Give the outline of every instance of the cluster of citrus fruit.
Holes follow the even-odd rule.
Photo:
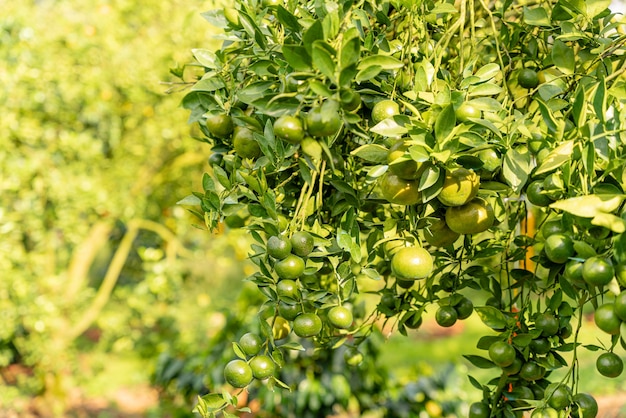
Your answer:
[[[264,346],[262,339],[257,334],[248,332],[242,335],[237,344],[238,353],[241,358],[231,360],[224,368],[224,375],[226,382],[237,388],[242,388],[247,386],[255,379],[264,380],[269,378],[274,375],[276,368],[275,361],[267,354],[261,353]]]

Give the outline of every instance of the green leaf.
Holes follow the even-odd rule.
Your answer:
[[[194,195],[189,195],[175,203],[178,205],[197,206],[201,204],[201,199]]]
[[[445,141],[450,134],[454,128],[456,124],[456,117],[454,111],[453,105],[447,105],[439,114],[435,122],[435,134],[437,141],[441,142]]]
[[[191,51],[195,59],[202,65],[207,68],[214,69],[218,69],[218,66],[216,64],[216,57],[215,53],[209,50],[205,49],[192,49]]]
[[[484,369],[488,369],[496,367],[496,365],[490,360],[486,358],[476,355],[463,355],[463,357],[469,361],[473,365],[479,368]]]
[[[304,351],[305,349],[302,345],[296,342],[287,342],[289,343],[282,344],[276,347],[292,350],[299,351]]]
[[[372,66],[379,67],[385,70],[395,70],[403,68],[404,65],[402,61],[392,56],[378,54],[380,55],[370,55],[366,57],[361,60],[358,66],[359,70],[362,70]]]
[[[573,74],[575,69],[575,57],[574,50],[563,42],[559,40],[555,40],[552,50],[552,60],[555,66],[565,74]]]
[[[536,175],[538,175],[550,172],[554,170],[562,165],[566,162],[570,160],[574,149],[574,141],[566,141],[553,150],[547,155],[542,163],[535,172]]]
[[[507,151],[503,160],[503,174],[507,182],[516,193],[520,193],[527,180],[531,170],[530,163],[530,157],[528,153],[522,154],[512,148]]]
[[[407,133],[408,129],[401,125],[397,123],[396,118],[387,118],[377,124],[370,129],[370,131],[383,136],[390,137],[399,137]]]
[[[357,29],[355,28],[350,28],[344,35],[339,58],[340,69],[344,69],[352,66],[358,64],[360,56],[360,41]]]
[[[301,29],[301,25],[299,23],[297,18],[281,5],[277,9],[277,17],[280,22],[285,27],[292,31],[292,32],[299,33]]]
[[[484,84],[473,85],[468,88],[468,96],[491,96],[500,94],[502,91],[502,87],[492,83],[482,83]]]
[[[586,8],[586,13],[588,17],[592,19],[607,9],[612,4],[612,0],[585,0]]]
[[[484,306],[482,307],[475,307],[475,311],[484,324],[489,327],[495,330],[502,330],[506,328],[507,324],[507,319],[501,311],[494,307],[490,306]]]
[[[285,59],[290,66],[297,71],[308,71],[311,69],[312,63],[311,57],[307,51],[305,47],[298,45],[283,45],[282,49],[283,55]]]
[[[594,225],[603,227],[608,229],[618,234],[626,233],[626,220],[620,217],[616,216],[612,214],[604,213],[598,213],[593,218],[591,222]]]
[[[478,69],[474,75],[476,77],[478,77],[481,82],[485,82],[490,80],[495,77],[500,73],[500,66],[495,63],[489,63]]]
[[[263,33],[254,21],[248,14],[241,10],[240,9],[239,14],[240,22],[249,36],[253,37],[261,49],[265,50],[267,47],[267,42],[264,34]]]
[[[335,64],[334,51],[330,45],[323,41],[318,40],[313,43],[312,56],[313,65],[323,74],[331,80],[335,80]]]
[[[320,20],[317,20],[304,32],[302,42],[305,47],[310,55],[312,55],[312,51],[314,42],[318,40],[324,40],[323,28],[322,24]]]
[[[217,411],[224,407],[227,403],[221,394],[210,393],[210,394],[205,395],[201,398],[204,403],[207,410],[212,411]]]
[[[616,210],[626,198],[626,195],[608,195],[592,195],[580,196],[558,201],[551,204],[550,207],[554,209],[559,209],[577,216],[588,218],[594,218],[601,214],[608,214]]]
[[[529,8],[524,5],[523,12],[523,19],[526,24],[533,26],[550,26],[551,22],[550,18],[546,9],[542,7],[537,7]]]
[[[363,159],[369,162],[383,164],[387,162],[388,149],[381,145],[373,144],[365,144],[352,151],[351,154],[358,157]]]

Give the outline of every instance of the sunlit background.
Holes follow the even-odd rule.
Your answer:
[[[245,236],[225,230],[211,234],[195,226],[200,222],[176,202],[200,187],[201,173],[207,170],[208,146],[193,140],[185,111],[179,107],[181,86],[167,70],[190,61],[192,47],[217,48],[214,30],[199,14],[216,6],[211,1],[67,0],[0,0],[0,291],[0,417],[62,416],[87,417],[191,416],[191,405],[177,394],[177,386],[164,388],[167,373],[177,373],[175,359],[183,353],[201,353],[209,338],[222,328],[250,267],[245,262],[248,247]],[[444,336],[426,328],[423,334],[391,341],[386,348],[395,354],[386,358],[384,366],[401,376],[433,373],[434,366],[450,365],[455,387],[468,371],[459,354],[465,348],[462,332],[481,334],[481,323],[469,321],[466,329]],[[626,391],[626,382],[591,383],[589,389],[608,397]],[[199,361],[184,387],[202,387],[203,363]],[[417,341],[422,347],[419,356],[406,354]],[[440,393],[440,397],[459,397],[458,393]],[[614,10],[626,10],[623,1]]]

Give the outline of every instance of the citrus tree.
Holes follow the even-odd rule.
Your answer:
[[[421,326],[423,313],[431,311],[440,327],[449,327],[475,313],[485,325],[485,333],[475,344],[484,354],[464,356],[473,367],[492,370],[491,379],[468,378],[484,400],[470,405],[469,417],[556,416],[594,417],[598,408],[593,396],[579,391],[578,354],[583,348],[597,352],[599,374],[611,377],[620,376],[626,301],[625,125],[626,65],[624,25],[603,0],[493,1],[354,1],[238,0],[230,7],[203,13],[209,22],[224,29],[222,48],[193,50],[196,62],[172,71],[191,87],[182,101],[211,151],[211,170],[202,176],[202,190],[182,200],[212,230],[224,221],[247,230],[254,241],[249,253],[258,270],[248,278],[262,293],[254,329],[241,329],[232,341],[234,355],[219,368],[234,391],[214,391],[200,398],[195,410],[203,416],[232,415],[239,393],[259,385],[291,389],[280,377],[296,351],[312,346],[317,350],[345,350],[345,368],[362,362],[362,349],[381,323],[403,333]],[[608,335],[598,345],[583,345],[579,339],[586,310],[593,310],[596,325]],[[199,67],[203,72],[196,78],[186,75]]]

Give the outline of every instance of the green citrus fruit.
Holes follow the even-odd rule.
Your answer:
[[[459,302],[455,305],[454,304],[454,308],[457,312],[458,319],[463,320],[468,318],[473,312],[473,304],[470,299],[466,297],[462,297]]]
[[[249,365],[252,371],[254,378],[261,380],[266,379],[274,375],[275,369],[275,365],[273,361],[269,356],[265,355],[257,355],[251,359]]]
[[[281,236],[272,236],[268,239],[267,246],[267,253],[272,257],[278,259],[283,259],[287,257],[291,253],[292,245],[290,240],[285,237]]]
[[[494,211],[490,204],[481,198],[476,198],[461,206],[450,207],[446,210],[445,219],[448,226],[452,231],[461,234],[473,234],[485,231],[494,225],[495,218]]]
[[[498,366],[502,368],[509,366],[513,363],[516,357],[516,352],[515,348],[511,345],[503,341],[496,341],[489,346],[488,352],[490,359]]]
[[[432,223],[428,228],[424,229],[424,239],[431,245],[437,247],[446,247],[455,243],[459,239],[460,235],[449,228],[444,219],[439,219]]]
[[[551,261],[558,264],[563,264],[567,262],[569,258],[574,256],[575,252],[573,239],[571,239],[569,235],[558,233],[560,234],[552,234],[545,239],[544,250],[547,258]]]
[[[523,364],[523,360],[521,358],[517,357],[516,357],[511,365],[502,368],[502,369],[506,374],[510,376],[515,375],[519,373]]]
[[[593,286],[604,286],[611,282],[611,281],[615,275],[615,270],[610,260],[597,256],[593,256],[584,261],[582,272],[583,279],[589,284]]]
[[[609,334],[614,335],[618,335],[620,332],[621,321],[614,309],[614,303],[606,303],[597,307],[594,314],[594,321],[597,327],[603,331]]]
[[[579,393],[573,396],[572,417],[579,418],[595,418],[598,413],[598,406],[597,402],[594,397],[586,393]]]
[[[437,197],[440,202],[446,206],[460,206],[466,204],[476,196],[480,185],[480,178],[475,172],[464,168],[458,168],[453,170],[446,170],[443,187]]]
[[[539,355],[543,355],[549,353],[552,347],[551,342],[547,338],[541,337],[540,338],[536,338],[530,341],[529,346],[532,352]]]
[[[306,128],[309,134],[313,137],[319,137],[332,136],[336,134],[342,126],[343,122],[338,111],[339,110],[337,105],[333,106],[325,106],[313,108],[306,114],[305,119]]]
[[[224,375],[226,382],[232,386],[237,388],[241,388],[245,387],[250,384],[253,378],[252,368],[243,360],[239,359],[235,359],[230,361],[224,368]]]
[[[291,328],[289,322],[284,318],[278,315],[274,320],[272,327],[272,335],[275,340],[280,340],[285,338],[290,334]]]
[[[626,321],[626,289],[616,296],[614,303],[614,309],[615,313],[620,320],[625,321]]]
[[[491,414],[491,409],[488,403],[482,402],[475,402],[470,405],[469,412],[469,418],[490,418]]]
[[[241,26],[239,17],[239,13],[237,9],[230,7],[226,7],[222,10],[224,10],[224,15],[226,19],[232,26],[236,28],[240,28]]]
[[[557,200],[563,196],[564,190],[564,184],[562,178],[557,173],[552,173],[547,176],[543,181],[543,188],[544,192],[547,196],[553,200]]]
[[[565,268],[562,275],[574,285],[580,288],[585,288],[585,282],[582,275],[583,263],[577,260],[571,260],[566,263]]]
[[[541,227],[541,232],[544,238],[548,238],[550,236],[556,234],[560,234],[567,233],[570,231],[564,226],[561,218],[551,219],[546,221]]]
[[[549,396],[548,403],[549,406],[557,410],[561,410],[567,408],[571,404],[572,398],[572,393],[570,388],[566,385],[557,383],[547,387],[545,394]]]
[[[598,357],[596,361],[596,367],[599,373],[606,377],[614,378],[620,376],[624,368],[622,359],[619,356],[612,352],[605,352]]]
[[[424,165],[410,158],[407,152],[409,145],[407,141],[403,139],[399,139],[390,147],[387,156],[387,162],[389,165],[389,170],[402,179],[411,180],[418,179],[424,171],[425,167]]]
[[[350,90],[341,92],[341,96],[342,108],[346,111],[351,112],[355,111],[360,107],[362,102],[360,94],[358,92]]]
[[[255,141],[253,131],[245,127],[238,127],[240,126],[234,128],[232,142],[233,140],[233,147],[237,155],[238,155],[242,158],[254,159],[261,155],[261,150],[256,140]]]
[[[542,180],[535,180],[528,185],[526,190],[526,194],[528,201],[535,206],[544,207],[549,205],[554,201],[544,193],[543,182]]]
[[[518,83],[522,88],[529,89],[533,89],[537,87],[539,83],[539,78],[537,72],[533,70],[528,68],[523,68],[518,74]]]
[[[519,375],[521,378],[527,381],[535,381],[543,378],[547,370],[542,366],[533,361],[530,361],[523,364],[520,370]]]
[[[298,231],[294,232],[291,238],[291,242],[292,252],[297,255],[301,257],[305,257],[309,255],[312,251],[314,247],[314,238],[309,232],[305,231]]]
[[[346,329],[350,328],[353,322],[353,315],[350,309],[343,306],[335,306],[329,310],[327,316],[329,321],[334,327],[342,329]]]
[[[263,343],[261,339],[257,334],[248,332],[241,336],[238,343],[241,348],[246,355],[251,356],[258,354],[262,347]]]
[[[273,124],[275,136],[293,144],[299,144],[304,138],[304,129],[301,121],[298,117],[290,115],[284,115],[275,120],[274,125]]]
[[[551,313],[547,312],[543,312],[538,314],[535,319],[535,327],[539,330],[541,330],[541,336],[548,337],[554,335],[558,332],[560,327],[559,320]]]
[[[352,347],[351,347],[344,352],[344,359],[348,365],[355,367],[360,365],[363,361],[364,357],[362,353],[359,352],[356,348]]]
[[[293,327],[294,333],[300,337],[306,338],[311,337],[318,335],[321,331],[322,327],[322,322],[320,318],[317,314],[313,313],[304,313],[295,318],[293,322]]]
[[[388,171],[379,180],[380,189],[384,198],[389,202],[401,205],[411,205],[419,203],[421,200],[421,194],[419,191],[419,182],[415,180],[405,180],[393,173]]]
[[[232,117],[226,114],[214,114],[208,116],[205,121],[206,126],[209,132],[214,136],[220,138],[228,138],[232,134],[234,130],[234,126],[233,122]]]
[[[531,413],[530,417],[533,418],[559,418],[559,414],[558,411],[553,408],[549,407],[546,407],[542,408],[537,408]]]
[[[492,179],[497,171],[501,168],[502,162],[500,154],[496,150],[492,148],[480,150],[475,156],[480,159],[483,164],[479,171],[480,177],[486,179]]]
[[[279,298],[285,298],[293,300],[298,300],[300,297],[300,292],[297,284],[294,280],[288,279],[280,280],[276,286],[276,290]]]
[[[372,120],[375,124],[377,124],[385,119],[401,114],[400,113],[399,105],[392,100],[386,99],[378,102],[373,106],[371,114]]]
[[[464,102],[455,110],[455,115],[457,119],[463,122],[468,121],[471,119],[477,119],[481,118],[481,111],[473,105],[468,102]]]
[[[279,301],[278,308],[278,314],[282,317],[288,320],[294,320],[298,315],[302,313],[301,305],[292,303],[288,303],[284,301]]]
[[[401,279],[408,280],[414,280],[426,278],[432,273],[433,267],[433,259],[429,252],[420,247],[414,246],[412,247],[404,247],[397,251],[393,257],[391,263],[391,269],[395,276]]]
[[[305,264],[304,260],[300,257],[294,254],[290,254],[285,258],[276,262],[274,268],[278,276],[282,279],[294,279],[298,278],[304,274],[305,268]]]
[[[458,314],[454,307],[447,305],[438,308],[435,314],[435,319],[438,325],[445,327],[451,327],[456,323],[458,318]]]

